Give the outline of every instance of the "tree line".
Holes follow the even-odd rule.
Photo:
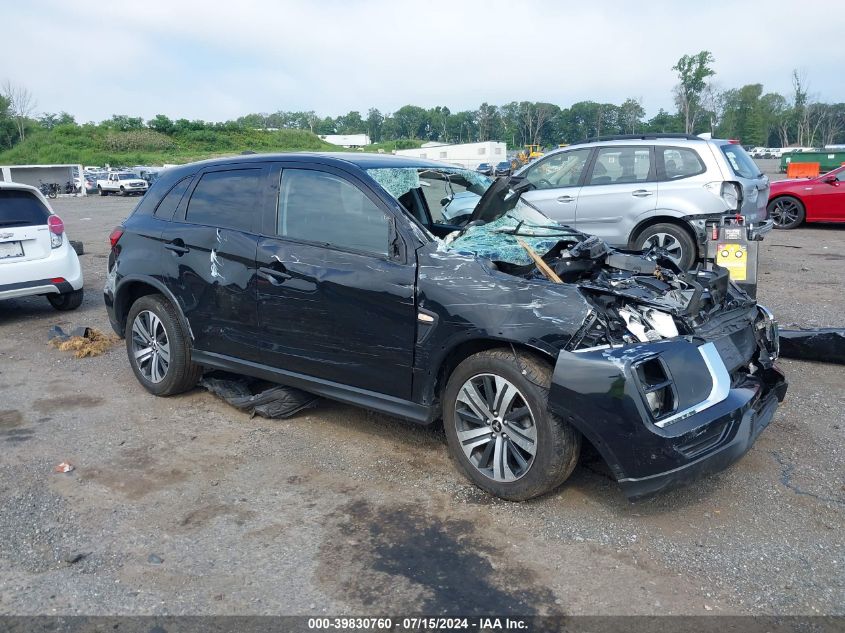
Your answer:
[[[116,115],[98,124],[102,128],[119,131],[149,129],[170,136],[202,130],[271,129],[303,129],[319,135],[367,133],[372,142],[434,141],[453,143],[495,140],[507,142],[511,148],[532,144],[550,147],[600,135],[648,133],[711,133],[715,137],[738,139],[747,146],[818,146],[845,142],[845,103],[822,103],[810,94],[806,77],[797,71],[792,72],[792,92],[787,95],[765,91],[761,83],[723,90],[714,82],[713,55],[707,50],[691,55],[683,55],[672,68],[679,80],[673,91],[675,112],[661,109],[649,119],[639,99],[630,97],[618,104],[583,100],[566,107],[546,102],[514,101],[501,105],[482,103],[477,109],[453,111],[447,106],[427,108],[409,104],[387,114],[374,107],[363,113],[355,110],[339,116],[321,116],[313,111],[284,111],[253,113],[225,122],[179,119],[174,120],[162,114],[146,121],[139,117]],[[34,115],[35,102],[28,90],[6,81],[0,92],[0,150],[21,142],[31,129],[51,129],[65,125],[77,125],[73,116],[65,112]]]

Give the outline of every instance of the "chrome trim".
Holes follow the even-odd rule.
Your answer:
[[[731,383],[730,376],[714,344],[710,342],[700,346],[698,350],[710,374],[712,385],[710,393],[703,401],[685,410],[653,423],[659,428],[663,428],[707,409],[725,400],[729,394]]]

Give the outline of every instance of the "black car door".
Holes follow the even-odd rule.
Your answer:
[[[410,400],[416,316],[414,294],[416,271],[412,250],[406,262],[404,248],[396,252],[395,218],[390,209],[366,183],[347,173],[327,165],[294,163],[278,165],[270,177],[278,194],[265,224],[265,234],[259,241],[257,253],[258,285],[258,318],[264,363],[284,370]]]
[[[163,234],[165,283],[177,299],[189,323],[194,340],[193,345],[198,350],[259,362],[255,256],[263,206],[268,198],[267,191],[269,164],[244,163],[207,168],[198,174],[182,199],[172,221]]]

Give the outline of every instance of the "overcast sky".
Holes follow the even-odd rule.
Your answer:
[[[377,106],[384,114],[409,103],[426,107],[445,105],[454,111],[516,100],[546,101],[565,106],[584,99],[618,103],[629,97],[639,98],[650,117],[661,107],[673,110],[671,90],[677,79],[671,68],[681,55],[707,49],[715,55],[716,84],[722,89],[761,82],[766,90],[789,95],[791,69],[802,69],[816,98],[831,102],[845,102],[845,13],[833,6],[789,0],[688,2],[684,1],[595,2],[411,0],[214,1],[150,0],[86,3],[0,0],[0,77],[26,85],[36,98],[38,112],[70,111],[79,122],[98,121],[116,113],[150,118],[159,113],[175,118],[226,120],[252,112],[310,110],[333,116]]]

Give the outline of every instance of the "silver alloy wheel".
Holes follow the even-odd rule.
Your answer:
[[[680,264],[683,257],[683,248],[680,242],[674,236],[667,233],[660,232],[655,234],[647,239],[643,245],[644,249],[654,247],[659,247],[667,251],[668,257],[676,264]]]
[[[534,417],[524,397],[512,383],[500,376],[493,374],[479,374],[466,381],[459,391],[455,405],[455,423],[458,441],[471,464],[483,475],[498,482],[512,482],[524,476],[532,465],[537,449],[537,432]]]
[[[772,206],[770,211],[773,222],[777,226],[789,226],[794,224],[800,217],[800,208],[797,202],[788,198],[782,198],[775,201]]]
[[[132,352],[136,365],[145,378],[153,383],[159,383],[165,378],[169,366],[170,358],[169,343],[165,329],[159,317],[149,310],[146,310],[138,313],[132,325]]]

